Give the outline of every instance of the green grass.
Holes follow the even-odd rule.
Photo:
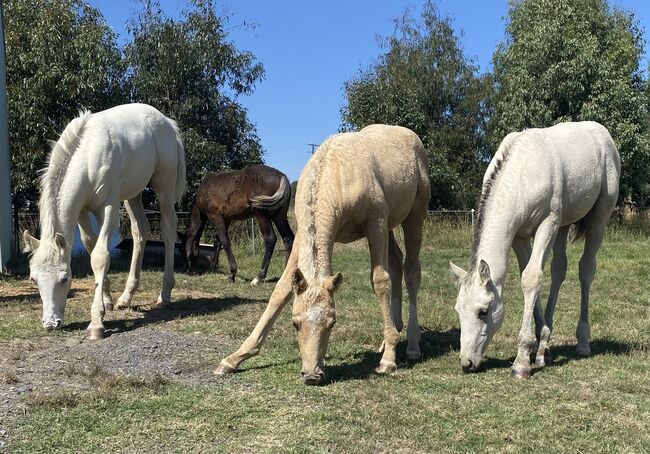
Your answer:
[[[254,452],[568,452],[649,452],[650,440],[650,241],[643,233],[620,227],[611,228],[600,252],[597,276],[593,284],[591,309],[593,357],[581,360],[574,353],[580,289],[576,269],[583,243],[569,244],[569,272],[560,294],[552,343],[555,365],[536,372],[528,382],[509,379],[509,366],[515,355],[522,305],[514,255],[505,289],[506,321],[489,348],[487,366],[478,374],[462,375],[458,361],[458,321],[453,307],[457,293],[447,265],[449,259],[460,265],[467,264],[471,239],[470,229],[435,224],[428,227],[422,255],[423,277],[419,300],[420,323],[423,327],[423,361],[410,365],[404,361],[405,341],[399,347],[400,369],[392,376],[382,378],[372,373],[380,358],[374,351],[381,342],[381,314],[370,289],[368,255],[364,243],[337,247],[333,269],[344,274],[345,281],[337,295],[337,319],[326,363],[330,384],[320,387],[305,387],[299,379],[300,363],[288,307],[280,317],[260,355],[244,363],[241,372],[223,379],[214,378],[214,386],[203,387],[110,375],[110,381],[79,376],[90,383],[88,391],[29,395],[25,414],[0,423],[10,432],[8,452]],[[177,275],[174,296],[181,308],[175,318],[123,313],[111,314],[108,324],[116,329],[135,329],[144,324],[186,333],[200,332],[224,338],[221,354],[230,353],[248,334],[261,314],[273,286],[272,282],[254,289],[243,279],[229,286],[224,273],[193,276]],[[54,334],[40,330],[40,303],[23,280],[4,280],[0,306],[0,348],[19,339],[36,341],[45,335],[55,343],[81,334],[89,319],[90,292],[79,290],[68,303],[66,323],[79,328]],[[138,302],[153,301],[159,289],[161,272],[149,269],[144,272]],[[237,254],[241,278],[253,278],[261,258],[240,250]],[[114,295],[125,284],[126,272],[111,274]],[[279,277],[282,260],[273,259],[269,276]],[[88,277],[75,280],[74,285],[90,287],[93,281]],[[23,296],[5,296],[12,287]]]

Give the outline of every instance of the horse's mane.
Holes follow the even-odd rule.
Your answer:
[[[489,198],[496,183],[496,181],[508,157],[513,144],[517,141],[518,134],[509,134],[503,141],[500,146],[495,155],[495,160],[491,164],[492,170],[488,178],[484,180],[480,199],[478,203],[477,214],[474,229],[473,236],[472,253],[469,270],[473,270],[476,266],[479,242],[481,237],[486,208]]]
[[[47,241],[52,240],[57,232],[56,217],[59,200],[59,191],[71,158],[78,146],[81,138],[82,131],[91,114],[89,110],[84,110],[66,126],[58,141],[52,144],[52,149],[48,158],[48,166],[42,172],[40,180],[41,192],[39,201],[41,241]]]
[[[318,244],[316,240],[316,214],[321,178],[328,159],[332,139],[338,135],[334,135],[321,144],[311,160],[315,170],[307,181],[308,185],[305,189],[309,191],[309,197],[306,202],[304,209],[305,219],[305,234],[301,236],[305,250],[309,250],[313,260],[309,263],[306,261],[301,261],[301,270],[308,279],[314,278],[316,273],[319,257],[319,251]],[[308,265],[309,269],[302,269]],[[303,257],[302,253],[299,257]]]

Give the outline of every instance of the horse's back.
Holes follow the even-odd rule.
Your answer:
[[[120,199],[124,200],[136,196],[151,180],[154,186],[164,186],[165,182],[176,181],[179,161],[184,156],[178,151],[177,131],[172,122],[154,107],[144,104],[126,104],[92,114],[84,129],[83,136],[86,152],[94,154],[89,161],[105,163],[97,171],[96,181],[109,179],[121,182]],[[98,175],[101,171],[105,175]]]
[[[535,212],[542,216],[546,209],[559,213],[562,226],[574,223],[586,215],[600,199],[606,199],[608,205],[613,206],[617,198],[620,169],[620,159],[615,145],[607,129],[595,122],[566,122],[547,128],[530,129],[514,135],[509,145],[510,149],[505,151],[505,159],[515,161],[506,165],[519,175],[516,177],[522,184],[517,185],[518,196],[527,209]]]
[[[296,204],[309,203],[314,184],[320,185],[319,191],[323,191],[323,185],[328,185],[328,197],[333,198],[343,212],[342,217],[349,216],[351,223],[360,222],[368,216],[371,211],[373,215],[380,213],[386,216],[390,229],[400,224],[409,213],[417,197],[427,197],[430,193],[427,158],[422,143],[416,134],[409,129],[397,126],[379,125],[371,125],[358,132],[344,133],[333,136],[324,142],[305,168],[299,182]]]

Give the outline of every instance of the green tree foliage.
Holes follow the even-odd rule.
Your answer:
[[[122,102],[121,85],[123,70],[120,51],[115,43],[115,35],[105,23],[99,11],[80,0],[5,0],[3,6],[6,48],[7,82],[13,189],[13,199],[16,209],[24,208],[29,200],[36,200],[38,196],[38,170],[44,167],[49,149],[48,140],[55,140],[68,122],[78,114],[79,109],[100,110]]]
[[[264,77],[263,67],[250,52],[240,51],[229,41],[226,26],[227,17],[218,15],[211,0],[193,0],[189,11],[184,12],[180,20],[165,17],[157,1],[147,1],[141,13],[133,19],[130,29],[134,39],[126,47],[125,54],[129,66],[128,83],[131,99],[151,104],[167,115],[177,120],[183,132],[186,149],[188,180],[188,195],[185,200],[186,205],[192,202],[200,181],[207,172],[238,168],[261,162],[263,151],[254,126],[249,120],[246,111],[237,101],[238,96],[251,93],[256,83]]]
[[[623,164],[622,179],[622,195],[640,203],[650,194],[647,184],[648,168],[648,148],[645,86],[639,64],[643,48],[642,34],[631,13],[610,9],[606,0],[523,0],[510,2],[509,19],[506,27],[507,39],[496,50],[494,56],[494,74],[497,92],[494,99],[494,111],[489,127],[491,144],[494,150],[506,133],[532,127],[545,127],[564,121],[592,120],[600,122],[609,129],[619,148]]]
[[[395,21],[395,33],[381,43],[386,52],[371,66],[343,85],[348,104],[342,110],[343,129],[358,129],[373,123],[395,124],[410,128],[420,136],[428,152],[432,191],[431,206],[450,208],[473,206],[480,187],[480,180],[486,159],[485,123],[487,110],[485,101],[491,87],[489,76],[477,76],[477,67],[465,56],[448,18],[442,18],[433,3],[427,2],[422,9],[419,20],[406,11],[403,16]]]

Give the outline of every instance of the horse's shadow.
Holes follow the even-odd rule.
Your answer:
[[[132,319],[127,319],[105,320],[104,323],[106,330],[106,338],[111,335],[130,331],[148,325],[195,316],[209,315],[228,310],[238,305],[260,303],[266,301],[261,299],[256,299],[229,297],[222,298],[216,297],[214,298],[189,298],[177,301],[163,308],[143,309],[137,306],[132,307],[132,309],[142,313],[143,317]],[[73,322],[65,325],[63,331],[78,331],[86,329],[89,322]]]
[[[576,343],[551,346],[550,350],[553,360],[544,367],[533,367],[532,376],[548,368],[563,366],[573,361],[579,361],[586,360],[592,357],[608,354],[613,355],[626,355],[634,346],[631,344],[608,339],[597,339],[590,342],[591,352],[591,356],[584,356],[576,353]],[[487,358],[483,363],[477,372],[482,373],[486,372],[492,369],[505,369],[511,367],[516,357],[512,356],[507,359]],[[534,357],[531,357],[531,364],[534,363]],[[535,350],[533,348],[533,356]]]
[[[422,327],[420,346],[422,355],[419,361],[407,361],[406,356],[407,340],[400,341],[397,346],[397,368],[411,368],[418,363],[424,362],[447,354],[452,351],[460,350],[460,330],[456,328],[443,331],[437,331]],[[364,351],[354,355],[354,362],[345,362],[327,367],[327,384],[342,381],[366,379],[376,374],[375,370],[379,364],[382,353],[375,351]]]

